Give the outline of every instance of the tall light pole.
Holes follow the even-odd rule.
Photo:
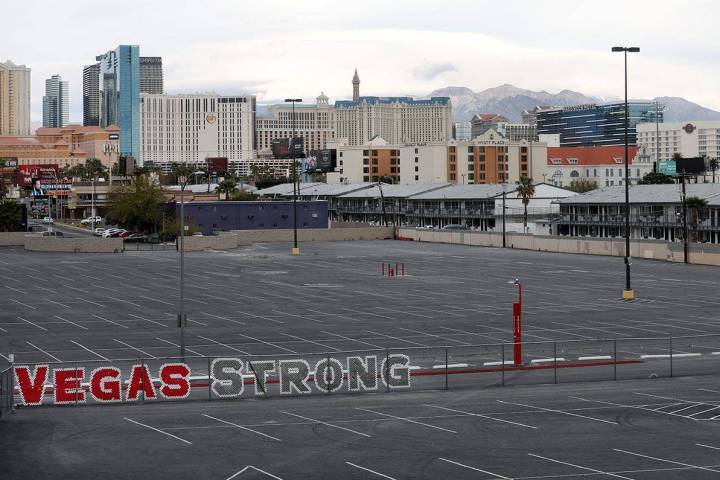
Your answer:
[[[628,300],[634,299],[634,292],[631,287],[630,274],[630,230],[629,211],[630,207],[629,202],[629,176],[628,143],[629,115],[627,87],[627,52],[636,53],[640,51],[640,47],[612,47],[612,52],[623,52],[624,56],[624,94],[625,99],[624,108],[624,148],[625,182],[625,265],[626,276],[625,287],[623,293],[623,299]]]
[[[502,247],[506,249],[506,199],[507,183],[503,181],[502,186]]]
[[[292,255],[296,256],[300,254],[300,251],[298,245],[297,220],[297,199],[299,187],[297,172],[296,146],[294,142],[296,134],[295,103],[300,103],[303,99],[291,98],[286,98],[284,101],[292,104],[292,136],[290,144],[292,150],[293,166],[292,170],[293,180],[293,242]]]

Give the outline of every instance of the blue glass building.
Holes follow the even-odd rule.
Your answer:
[[[141,166],[142,164],[140,141],[140,68],[139,45],[120,45],[118,48],[96,57],[100,67],[99,78],[99,118],[101,128],[114,124],[120,128],[120,155],[132,155]]]
[[[614,102],[610,103],[546,108],[540,109],[537,113],[537,134],[560,134],[560,146],[567,147],[617,146],[624,145],[624,102]],[[655,122],[655,103],[650,101],[629,101],[628,105],[629,115],[628,141],[629,145],[637,145],[636,127],[637,123]],[[663,122],[663,114],[661,110],[657,115],[659,122]]]

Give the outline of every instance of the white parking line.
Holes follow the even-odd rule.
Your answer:
[[[142,308],[142,305],[126,300],[110,296],[107,297],[109,298],[120,302],[129,304],[139,308]]]
[[[20,317],[18,316],[17,318],[40,329],[45,331],[49,331],[47,329],[37,324],[22,317]]]
[[[77,297],[77,301],[78,300],[98,306],[102,308],[106,308],[106,306],[100,303],[92,301],[79,297]]]
[[[93,316],[99,319],[110,323],[121,327],[126,329],[130,328],[127,326],[114,321],[108,319],[104,317],[100,316],[96,314],[90,314]]]
[[[495,400],[500,403],[526,407],[527,408],[532,408],[543,411],[562,414],[577,417],[599,422],[615,425],[617,425],[617,422],[608,421],[603,419],[587,416],[582,415],[561,410],[552,409],[543,407],[540,407],[524,404],[499,400]]]
[[[448,337],[440,336],[442,335],[433,334],[421,331],[410,329],[402,327],[397,327],[398,329],[420,334],[437,338],[444,340],[448,340],[459,343],[462,345],[469,345],[471,344],[463,341]]]
[[[348,340],[355,342],[364,344],[370,346],[374,348],[382,349],[383,347],[361,340],[348,337],[338,334],[330,332],[325,331],[321,331],[321,333],[322,333],[339,337]]]
[[[48,298],[43,298],[44,300],[61,306],[66,308],[70,309],[73,308],[65,304],[52,300]]]
[[[720,470],[684,463],[665,459],[646,455],[615,448],[613,448],[614,451],[649,459],[687,467],[718,473],[720,473]]]
[[[507,477],[502,475],[491,472],[474,467],[463,464],[458,462],[443,458],[439,458],[439,460],[447,462],[464,468],[479,472],[484,473],[493,477],[493,479],[499,479],[512,480],[511,477]]]
[[[186,440],[157,428],[144,424],[126,417],[122,417],[126,420],[133,423],[163,434],[181,441],[187,444],[192,444],[192,442]]]
[[[715,450],[720,450],[720,447],[712,446],[704,444],[698,443],[696,443],[696,445],[702,447]]]
[[[39,307],[32,306],[24,303],[12,298],[9,299],[9,300],[16,303],[32,309],[34,310],[38,308]]]
[[[233,323],[234,323],[242,325],[246,325],[246,322],[244,322],[217,315],[205,312],[199,312],[202,314],[212,317],[229,321]]]
[[[507,423],[527,428],[534,429],[538,429],[538,427],[524,424],[507,420],[497,418],[486,415],[468,412],[464,411],[441,406],[429,404],[423,404],[424,406],[441,409],[466,415],[479,417],[504,423]]]
[[[150,297],[139,295],[139,297],[160,303],[162,303],[171,306],[175,306],[175,304],[161,300]]]
[[[88,328],[84,326],[72,321],[58,315],[54,315],[54,317],[65,322],[73,325],[83,329],[85,330],[89,330]]]
[[[251,469],[255,471],[263,474],[273,479],[278,480],[282,480],[281,478],[267,472],[251,465],[248,465],[231,476],[226,479],[227,480],[231,480]]]
[[[346,461],[345,463],[351,466],[359,469],[373,474],[380,477],[385,478],[389,480],[396,480],[395,478],[375,471],[365,467],[360,466],[350,462]]]
[[[27,344],[43,353],[48,356],[52,358],[54,360],[58,362],[62,362],[62,360],[37,346],[28,341],[26,341]]]
[[[157,357],[127,343],[117,339],[112,339],[115,341],[128,347],[145,355],[153,359],[157,358]]]
[[[268,317],[249,313],[247,312],[241,311],[237,311],[237,313],[238,313],[249,316],[254,318],[258,318],[276,323],[281,324],[285,324],[286,322]]]
[[[157,337],[155,337],[156,339],[169,344],[176,347],[180,348],[180,345],[164,339]],[[202,355],[202,354],[190,349],[190,348],[185,347],[187,351],[201,357],[205,355]]]
[[[537,458],[556,463],[573,467],[583,470],[592,472],[598,474],[606,475],[612,477],[619,478],[627,480],[635,480],[630,477],[627,477],[605,471],[566,462],[538,455],[532,453],[528,453],[528,455]]]
[[[134,314],[128,313],[129,316],[145,321],[161,326],[167,328],[168,326],[162,323],[149,319]]]
[[[338,429],[346,431],[362,436],[366,437],[371,438],[371,436],[367,434],[347,428],[336,425],[326,422],[314,419],[297,414],[285,411],[280,411],[282,413],[300,418],[309,421],[327,426]]]
[[[245,427],[213,416],[205,414],[201,414],[204,416],[222,423],[226,424],[257,434],[279,442],[282,440],[280,439],[266,434],[262,432]]]
[[[407,418],[395,416],[390,414],[384,413],[369,409],[365,408],[356,407],[357,410],[365,411],[379,415],[411,423],[416,424],[435,429],[452,433],[459,433],[456,431],[421,422]]]
[[[249,355],[249,353],[238,349],[229,345],[226,344],[210,338],[198,335],[198,337],[209,341],[225,347],[229,349],[233,350],[246,355]]]
[[[287,352],[295,354],[299,353],[294,350],[278,345],[274,343],[265,341],[245,334],[240,333],[236,333],[240,336],[259,342],[279,349],[287,351]]]
[[[317,342],[310,340],[297,336],[281,332],[282,335],[288,336],[292,338],[320,346],[321,347],[335,351],[340,351],[337,348]]]
[[[365,330],[365,332],[371,333],[375,335],[377,335],[388,338],[405,342],[424,347],[428,347],[428,345],[397,337],[392,336],[377,332],[369,330]]]
[[[99,357],[104,360],[109,361],[111,360],[108,358],[92,350],[73,340],[69,340],[73,343],[87,351]]]

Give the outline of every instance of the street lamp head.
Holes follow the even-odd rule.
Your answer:
[[[520,284],[520,282],[518,278],[515,278],[514,280],[507,282],[509,284],[516,285],[516,286]]]
[[[302,102],[302,99],[296,99],[286,98],[284,101],[288,103],[297,103]]]
[[[630,47],[626,50],[629,52],[631,52],[635,53],[640,52],[640,48],[638,47]]]
[[[626,50],[624,47],[620,47],[616,46],[617,47],[612,47],[611,51],[614,52],[622,52]]]

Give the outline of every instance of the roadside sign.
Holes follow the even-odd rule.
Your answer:
[[[677,174],[676,161],[672,160],[667,161],[658,161],[658,170],[659,172],[669,176],[676,176]]]

